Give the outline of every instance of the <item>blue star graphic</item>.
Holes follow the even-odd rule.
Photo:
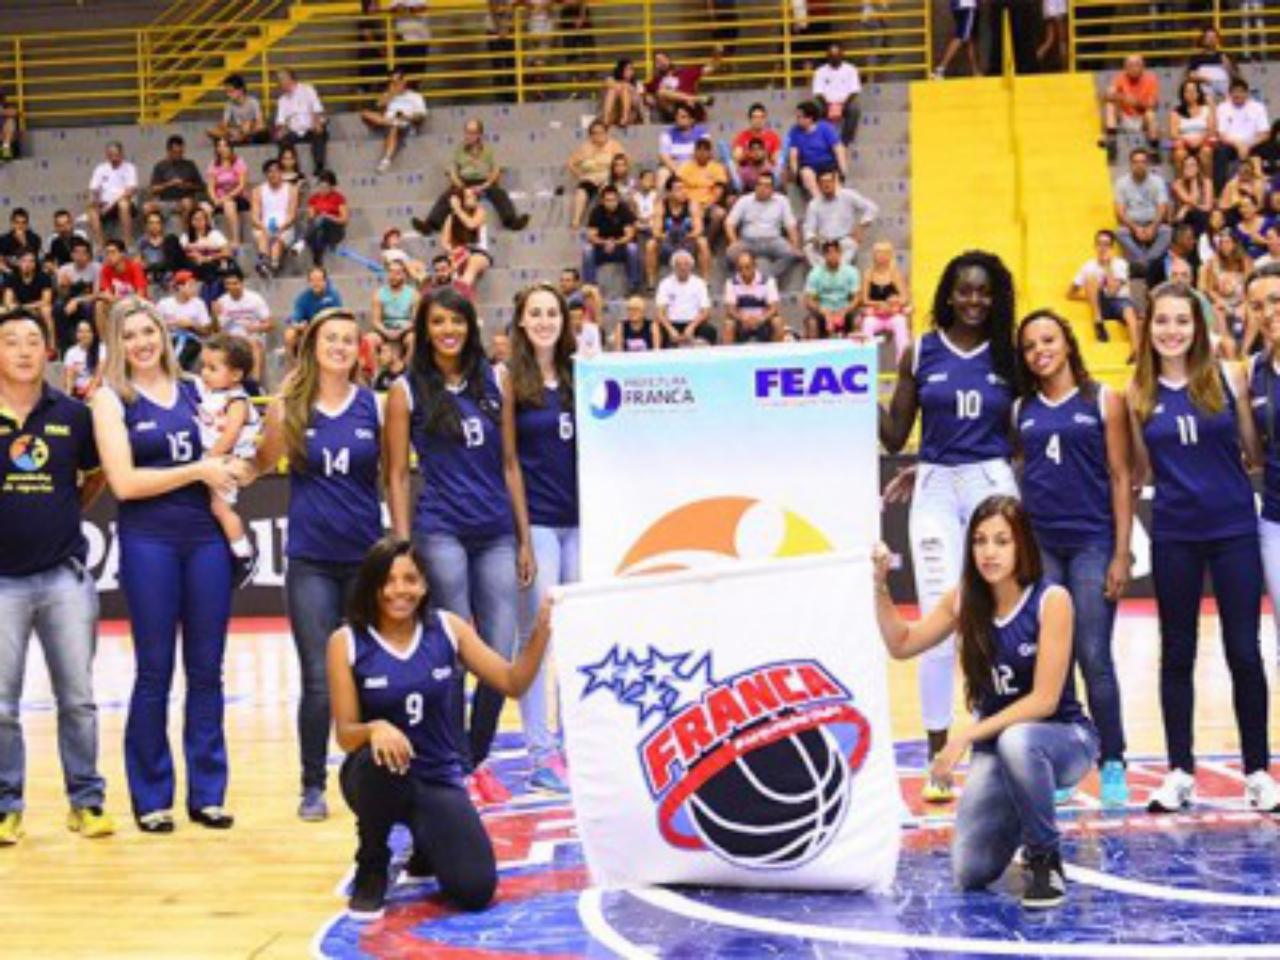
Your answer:
[[[617,692],[621,692],[618,686],[619,680],[618,674],[622,664],[618,656],[618,649],[614,647],[597,663],[583,666],[578,669],[587,676],[587,685],[581,696],[585,697],[600,689],[605,689]]]
[[[673,692],[674,696],[667,708],[669,712],[674,712],[684,705],[699,700],[706,688],[712,684],[711,657],[709,653],[704,655],[692,665],[676,671],[675,676],[665,684],[665,688]]]
[[[665,655],[650,645],[648,658],[650,665],[645,678],[655,685],[671,687],[671,681],[679,677],[679,669],[691,655],[687,652],[674,655]]]
[[[650,666],[648,658],[639,658],[629,652],[621,662],[617,671],[618,691],[625,699],[628,693],[634,686],[644,684]]]
[[[623,701],[635,707],[639,712],[639,722],[642,724],[647,721],[650,715],[656,713],[665,716],[669,703],[674,699],[675,693],[665,686],[657,685],[650,679],[637,685],[623,697]]]

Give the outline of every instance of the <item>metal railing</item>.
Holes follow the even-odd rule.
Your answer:
[[[1238,61],[1280,57],[1280,7],[1272,0],[1070,0],[1069,65],[1073,71],[1114,70],[1127,54],[1140,53],[1153,65],[1181,64],[1196,51],[1202,29],[1212,26],[1219,31],[1223,50]]]
[[[391,66],[405,66],[427,99],[439,103],[497,99],[518,102],[599,93],[605,77],[620,58],[634,59],[639,77],[646,77],[655,51],[666,51],[679,63],[706,63],[717,45],[724,48],[716,70],[704,80],[703,89],[714,94],[716,86],[792,86],[805,83],[829,41],[839,41],[867,80],[924,78],[931,58],[929,0],[882,0],[825,4],[821,15],[803,0],[741,0],[716,15],[694,0],[590,0],[588,22],[581,26],[566,18],[558,5],[546,20],[522,4],[508,22],[494,24],[483,0],[432,1],[425,19],[429,40],[415,39],[407,19],[388,13],[361,15],[353,2],[294,2],[286,9],[273,0],[209,0],[234,12],[253,11],[257,19],[153,24],[136,29],[12,36],[0,41],[0,78],[29,126],[158,121],[179,110],[189,114],[211,113],[222,108],[221,78],[232,68],[246,76],[268,110],[274,95],[273,72],[292,66],[317,86],[331,110],[367,104]]]

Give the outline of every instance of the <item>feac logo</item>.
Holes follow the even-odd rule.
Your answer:
[[[779,398],[795,399],[804,398],[837,397],[852,395],[861,396],[869,393],[872,385],[868,382],[869,368],[864,364],[854,364],[841,368],[821,366],[810,369],[799,367],[771,368],[766,367],[755,370],[755,395],[758,399]]]
[[[661,653],[651,646],[643,658],[614,646],[599,662],[578,668],[587,678],[582,699],[607,690],[620,706],[634,708],[638,725],[657,717],[657,725],[640,742],[636,751],[664,840],[678,850],[708,850],[727,862],[749,869],[792,869],[818,856],[837,835],[849,808],[852,782],[864,764],[871,742],[869,722],[854,706],[851,694],[818,660],[794,659],[761,664],[721,681],[712,678],[711,654]]]

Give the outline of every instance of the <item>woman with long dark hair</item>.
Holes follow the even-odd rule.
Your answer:
[[[579,524],[573,362],[576,340],[565,301],[558,288],[544,282],[525,288],[516,298],[509,372],[516,410],[516,445],[527,496],[531,539],[537,572],[533,583],[520,594],[519,636],[522,647],[530,641],[540,605],[553,586],[579,580]],[[533,767],[530,786],[559,793],[567,792],[559,738],[548,727],[548,696],[550,681],[544,667],[520,702],[522,723]]]
[[[330,712],[325,658],[329,637],[342,620],[362,558],[383,533],[379,492],[381,416],[374,392],[358,384],[359,325],[351,311],[333,307],[317,314],[302,332],[297,363],[268,411],[256,462],[259,471],[273,469],[283,453],[288,459],[289,498],[286,548],[285,601],[300,667],[302,689],[296,716],[302,768],[299,816],[303,821],[321,821],[328,815],[325,793]]]
[[[1014,395],[1015,365],[1013,329],[1015,316],[1012,275],[996,255],[971,250],[953,259],[942,274],[933,301],[933,328],[901,354],[896,385],[889,407],[880,411],[880,440],[891,454],[902,450],[919,414],[922,427],[918,469],[900,474],[886,490],[887,499],[902,495],[913,485],[909,532],[918,599],[922,607],[930,608],[959,576],[964,554],[964,530],[977,503],[994,494],[1017,495],[1017,486],[1009,461],[1012,451],[1009,424]],[[919,673],[920,696],[930,758],[944,748],[952,718],[953,643],[938,643],[921,662]],[[927,802],[946,802],[952,798],[950,782],[931,777],[922,794]]]
[[[464,668],[500,694],[519,697],[538,672],[549,636],[550,601],[544,601],[527,645],[513,663],[494,652],[464,617],[442,609],[430,609],[426,562],[409,541],[388,536],[375,544],[360,565],[351,596],[348,623],[330,636],[327,655],[335,736],[347,756],[339,775],[344,795],[356,816],[359,842],[349,912],[355,919],[374,919],[382,914],[389,877],[388,835],[396,822],[407,823],[415,845],[407,869],[412,877],[436,876],[442,895],[464,910],[480,910],[491,901],[497,882],[493,846],[463,786],[464,759],[459,752],[453,712],[455,681]]]
[[[1212,579],[1242,753],[1246,801],[1255,809],[1270,811],[1280,808],[1280,790],[1269,774],[1268,692],[1259,643],[1262,579],[1257,515],[1244,457],[1254,464],[1262,459],[1244,373],[1238,366],[1215,363],[1200,298],[1190,288],[1169,282],[1152,290],[1137,362],[1128,397],[1133,427],[1136,483],[1153,482],[1151,567],[1161,635],[1160,698],[1170,768],[1160,787],[1149,796],[1150,812],[1176,812],[1193,804],[1195,763],[1193,747],[1194,677],[1201,600],[1206,571]]]
[[[1259,526],[1264,574],[1273,609],[1280,612],[1280,438],[1277,425],[1280,418],[1280,314],[1280,263],[1271,263],[1257,269],[1249,278],[1246,288],[1246,307],[1249,313],[1249,323],[1261,332],[1266,349],[1251,357],[1249,363],[1249,383],[1252,409],[1263,455],[1264,473],[1262,510]],[[1280,638],[1280,616],[1274,616],[1277,635]]]
[[[453,288],[440,288],[422,300],[416,312],[414,350],[409,372],[389,393],[383,437],[388,501],[394,533],[405,538],[411,533],[422,550],[433,595],[439,606],[464,618],[474,617],[479,633],[500,655],[509,656],[516,643],[518,589],[533,582],[535,565],[531,547],[524,486],[516,449],[515,400],[505,372],[493,368],[485,357],[475,306]],[[480,683],[467,724],[462,673],[455,681],[457,729],[466,733],[460,746],[466,774],[474,774],[473,786],[485,801],[500,802],[510,796],[486,763],[503,703],[502,693]],[[411,515],[409,457],[411,448],[416,452],[423,485],[415,510]]]
[[[1097,735],[1076,697],[1072,669],[1073,607],[1068,591],[1045,577],[1030,519],[1015,497],[993,495],[976,506],[967,529],[963,576],[922,619],[908,624],[898,612],[887,587],[889,556],[882,544],[874,555],[877,618],[888,653],[896,659],[913,658],[957,636],[967,704],[976,715],[975,723],[956,733],[933,761],[933,776],[945,780],[968,749],[973,748],[964,792],[957,811],[952,848],[952,871],[960,888],[982,889],[1001,877],[1020,845],[1029,869],[1021,903],[1029,909],[1054,907],[1064,900],[1065,890],[1053,790],[1075,786],[1091,767],[1097,752]]]
[[[1045,577],[1069,590],[1075,611],[1073,650],[1084,678],[1091,716],[1097,725],[1101,747],[1101,799],[1104,806],[1121,807],[1128,803],[1120,692],[1111,651],[1117,604],[1130,579],[1130,539],[1133,513],[1129,425],[1124,396],[1091,379],[1069,322],[1053,311],[1041,310],[1024,317],[1018,329],[1018,362],[1021,396],[1014,411],[1022,470],[1020,491],[1039,544]]]

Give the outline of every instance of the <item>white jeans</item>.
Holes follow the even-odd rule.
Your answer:
[[[1272,603],[1274,621],[1278,643],[1280,643],[1280,524],[1260,518],[1259,527],[1262,561],[1267,591]]]
[[[947,466],[921,463],[918,468],[909,518],[909,533],[918,603],[922,614],[932,610],[946,591],[958,583],[963,567],[965,535],[970,517],[979,504],[988,497],[996,494],[1018,496],[1018,490],[1012,469],[1007,461],[994,459],[970,464]],[[952,682],[955,658],[954,639],[950,638],[922,655],[918,675],[924,725],[927,731],[946,730],[952,723]]]

